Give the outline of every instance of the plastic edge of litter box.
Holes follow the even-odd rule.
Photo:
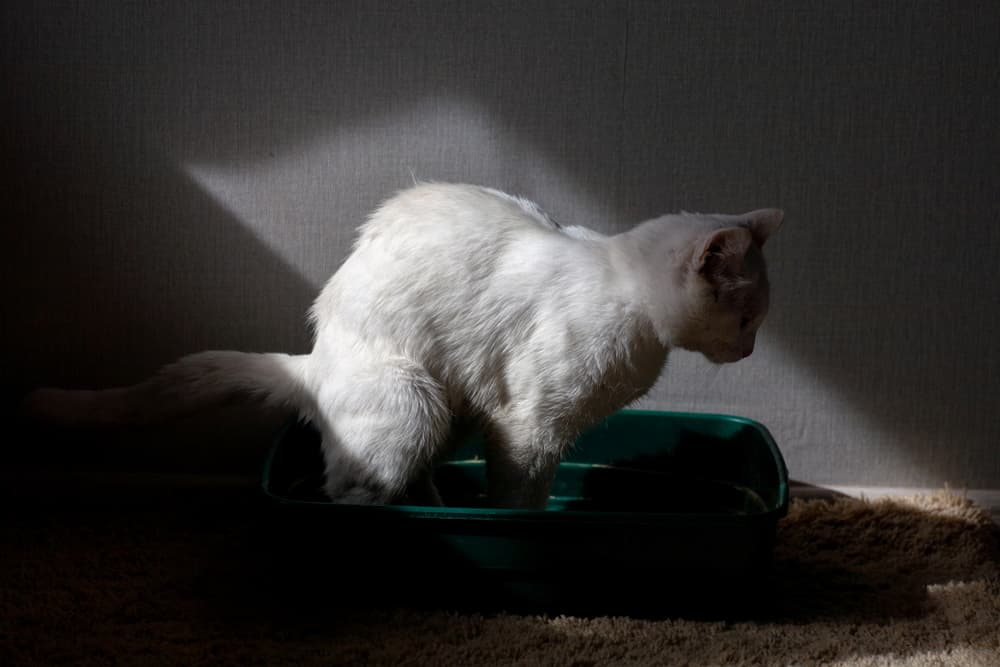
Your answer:
[[[485,520],[503,519],[517,521],[564,520],[579,521],[606,521],[616,516],[649,519],[668,517],[675,519],[688,518],[692,520],[705,521],[705,515],[675,513],[597,512],[593,511],[565,512],[552,512],[545,510],[532,510],[460,507],[433,507],[410,505],[340,505],[321,501],[289,499],[271,492],[270,472],[279,448],[289,431],[297,426],[300,421],[292,419],[278,431],[265,458],[261,479],[261,490],[270,500],[283,505],[327,507],[364,514],[373,517],[391,518]],[[786,463],[773,437],[764,424],[748,418],[722,414],[677,412],[629,409],[616,413],[672,418],[725,421],[752,428],[761,438],[771,454],[778,478],[777,506],[756,516],[778,519],[786,515],[789,501],[789,489]]]

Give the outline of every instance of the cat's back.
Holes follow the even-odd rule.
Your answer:
[[[495,243],[498,237],[508,237],[519,232],[554,231],[559,227],[533,202],[494,189],[468,184],[436,183],[421,183],[396,194],[376,209],[359,231],[358,247],[388,238],[409,238],[408,242],[426,242],[440,239],[443,243],[459,239],[468,241],[472,236]]]
[[[520,322],[532,319],[537,313],[558,309],[556,303],[565,292],[592,289],[605,255],[596,242],[566,234],[531,202],[494,190],[473,185],[429,183],[404,190],[383,203],[360,229],[355,249],[325,286],[311,312],[318,331],[329,324],[343,329],[338,334],[370,339],[435,341],[444,335],[472,338],[483,331],[497,329],[496,322]]]

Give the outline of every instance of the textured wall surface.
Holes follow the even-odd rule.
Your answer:
[[[533,198],[559,220],[615,232],[641,219],[679,209],[736,212],[769,205],[786,208],[787,224],[769,246],[774,304],[753,358],[722,368],[680,352],[645,405],[673,409],[730,412],[760,419],[773,430],[795,478],[824,484],[1000,486],[1000,292],[997,265],[1000,254],[1000,10],[996,3],[892,2],[531,2],[5,2],[1,11],[0,145],[5,164],[0,275],[4,388],[15,392],[35,383],[95,386],[135,381],[178,354],[206,348],[306,351],[310,344],[303,316],[316,290],[344,257],[365,211],[416,177],[492,184]]]

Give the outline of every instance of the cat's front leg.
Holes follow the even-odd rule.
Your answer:
[[[487,496],[491,506],[501,508],[524,509],[545,509],[548,500],[550,488],[563,451],[565,443],[548,429],[516,427],[493,428],[487,435]]]
[[[444,503],[433,480],[431,469],[427,469],[420,473],[408,487],[404,501],[407,504],[435,507],[443,507]]]

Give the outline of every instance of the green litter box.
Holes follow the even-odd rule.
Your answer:
[[[345,566],[365,581],[365,571],[380,580],[423,581],[442,594],[447,582],[452,592],[471,593],[481,601],[484,588],[551,607],[550,602],[577,597],[600,607],[612,596],[677,589],[694,581],[724,582],[728,591],[734,582],[758,581],[770,563],[778,520],[787,513],[788,474],[779,449],[764,426],[751,420],[730,416],[627,410],[615,414],[581,437],[558,469],[546,510],[504,510],[485,507],[485,468],[480,440],[471,441],[435,470],[435,482],[447,507],[342,505],[328,502],[322,494],[322,461],[318,433],[306,424],[291,424],[280,433],[266,460],[261,483],[281,535],[277,542],[298,570],[311,560],[320,573]]]

